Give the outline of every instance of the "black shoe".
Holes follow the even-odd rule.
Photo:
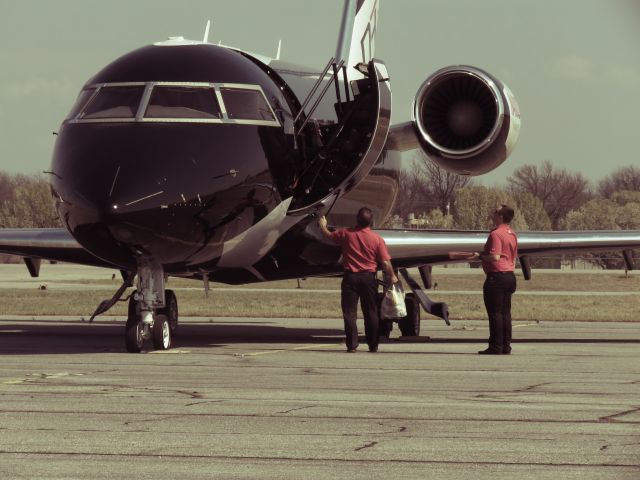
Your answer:
[[[358,348],[348,348],[346,351],[346,353],[356,353],[357,349]]]
[[[374,353],[378,352],[378,346],[374,346],[376,347],[369,347],[369,351],[370,353]]]
[[[510,355],[512,350],[511,348],[506,348],[502,350],[502,354],[505,355]]]
[[[501,351],[497,351],[490,348],[487,348],[487,349],[480,351],[478,351],[478,354],[483,355],[501,355],[502,353]]]

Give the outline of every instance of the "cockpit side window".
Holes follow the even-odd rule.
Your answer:
[[[263,94],[258,90],[221,87],[220,90],[224,103],[227,114],[229,119],[240,120],[258,120],[275,121],[272,111]]]
[[[155,86],[151,95],[148,106],[145,113],[145,118],[180,118],[203,119],[219,119],[223,117],[213,88],[198,88],[166,86]]]
[[[117,86],[115,87],[102,87],[96,95],[87,106],[81,117],[83,119],[118,118],[135,118],[140,101],[144,90],[144,86]]]
[[[76,100],[71,110],[65,119],[72,119],[76,117],[96,91],[96,88],[90,88],[81,91]]]

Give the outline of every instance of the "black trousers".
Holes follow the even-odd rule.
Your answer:
[[[514,272],[492,272],[487,274],[483,289],[484,302],[489,319],[489,324],[490,334],[488,343],[491,350],[502,353],[509,353],[511,350],[512,330],[511,309],[511,299],[512,295],[516,290],[516,280]]]
[[[377,348],[379,340],[378,334],[379,318],[376,295],[378,290],[376,276],[375,272],[344,272],[341,288],[341,304],[343,315],[347,348],[354,349],[358,347],[357,312],[357,304],[359,299],[364,318],[365,326],[365,334],[369,348]]]

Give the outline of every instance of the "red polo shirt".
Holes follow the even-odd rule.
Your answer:
[[[500,260],[496,262],[492,261],[482,261],[483,269],[485,273],[496,272],[506,272],[515,270],[515,260],[517,256],[517,236],[508,224],[501,224],[490,232],[489,236],[485,244],[483,253],[491,255],[500,255]]]
[[[342,246],[343,266],[345,270],[353,272],[375,272],[378,268],[378,264],[391,259],[384,241],[379,235],[375,233],[368,227],[364,228],[357,227],[355,228],[344,228],[336,231],[331,234],[331,238]]]

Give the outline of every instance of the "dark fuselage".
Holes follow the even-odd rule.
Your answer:
[[[261,220],[285,199],[296,195],[296,181],[304,155],[294,141],[292,120],[300,106],[298,98],[274,70],[243,53],[213,45],[193,44],[174,46],[148,46],[127,54],[106,67],[85,85],[79,102],[61,128],[54,151],[51,182],[61,219],[78,242],[92,254],[123,269],[134,270],[139,256],[153,257],[168,273],[186,275],[215,270],[225,244]],[[380,191],[373,192],[378,204],[389,206],[389,196],[395,196],[398,164],[389,159],[366,184],[369,192],[379,176],[387,199],[381,203]],[[173,98],[157,100],[156,108],[163,112],[161,118],[150,116],[152,105],[164,90],[179,99],[192,95],[215,97],[219,106],[217,113],[204,112],[204,107],[189,103],[191,114]],[[269,106],[251,106],[255,111],[243,112],[246,105],[236,105],[231,94],[252,94],[260,102],[262,93]],[[127,114],[123,106],[133,105]]]

